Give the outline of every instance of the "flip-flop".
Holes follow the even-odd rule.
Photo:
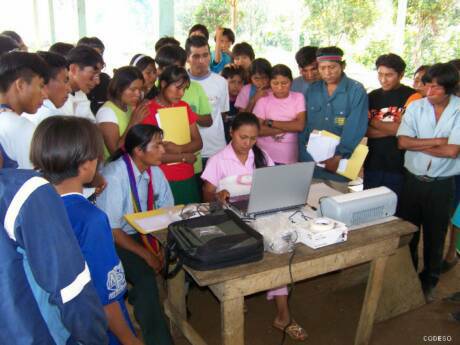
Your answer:
[[[451,295],[444,298],[443,300],[447,302],[457,303],[460,304],[460,291],[455,293],[454,293]]]
[[[298,341],[304,341],[308,336],[307,332],[295,321],[293,319],[292,322],[288,325],[284,327],[281,325],[277,323],[273,322],[273,327],[285,333],[290,336],[291,339]]]

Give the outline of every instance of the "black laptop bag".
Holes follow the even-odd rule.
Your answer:
[[[263,236],[244,222],[233,212],[229,210],[220,210],[211,214],[172,223],[168,226],[167,242],[165,248],[165,260],[164,275],[169,278],[175,275],[183,264],[195,270],[213,270],[261,260],[263,256],[264,247],[263,242]],[[177,259],[177,265],[172,271],[168,272],[169,264]]]

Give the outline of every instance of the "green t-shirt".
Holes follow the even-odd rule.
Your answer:
[[[184,102],[188,103],[194,113],[195,113],[199,116],[210,115],[212,110],[207,96],[204,90],[200,84],[195,81],[191,81],[189,88],[186,89],[184,95],[182,99]],[[197,158],[194,164],[194,170],[195,174],[200,173],[203,169],[202,165],[202,161],[200,152],[197,152],[196,156]]]
[[[102,112],[106,111],[110,109],[115,115],[119,129],[119,133],[120,137],[123,135],[127,128],[131,117],[132,112],[132,108],[129,106],[127,112],[125,112],[121,109],[117,107],[114,103],[110,101],[106,101],[98,112]],[[104,160],[106,160],[111,156],[105,144],[104,146]],[[104,122],[106,121],[101,121]]]

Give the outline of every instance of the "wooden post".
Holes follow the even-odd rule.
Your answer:
[[[363,305],[360,317],[354,345],[366,345],[369,343],[374,322],[375,313],[377,308],[380,295],[382,288],[385,268],[388,256],[376,258],[372,261]]]
[[[243,308],[244,302],[244,298],[245,297],[241,296],[236,298],[228,300],[221,301],[221,321],[222,343],[224,345],[244,345],[244,312]]]
[[[78,22],[79,36],[80,38],[86,36],[87,31],[86,22],[86,11],[85,0],[78,0],[77,3]]]
[[[185,279],[185,274],[183,270],[180,270],[174,278],[168,280],[167,288],[168,294],[168,301],[173,309],[178,315],[181,319],[186,320],[186,302]],[[177,335],[177,330],[174,326],[173,320],[170,320],[171,333],[176,333]]]
[[[50,28],[51,44],[54,44],[56,41],[56,32],[55,28],[54,11],[54,4],[53,0],[48,0],[48,6],[49,18]]]

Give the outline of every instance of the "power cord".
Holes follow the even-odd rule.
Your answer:
[[[289,258],[289,267],[290,283],[288,287],[288,296],[287,300],[289,312],[289,320],[287,324],[284,328],[282,337],[280,345],[284,345],[286,338],[286,332],[287,328],[291,325],[292,321],[290,302],[290,301],[294,288],[295,284],[292,273],[292,264],[296,251],[296,247],[294,247],[294,249],[291,254]]]

